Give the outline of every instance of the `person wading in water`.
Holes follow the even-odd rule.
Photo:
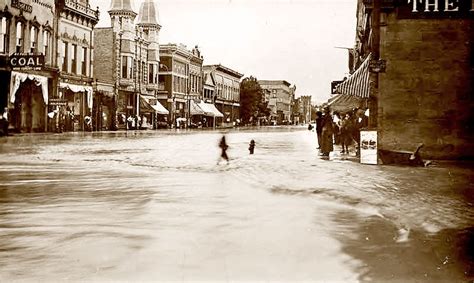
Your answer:
[[[219,146],[221,149],[221,153],[220,158],[224,159],[227,163],[228,165],[229,161],[229,158],[226,151],[229,147],[226,142],[225,135],[223,135],[220,141]],[[218,165],[220,161],[220,159],[219,158]]]

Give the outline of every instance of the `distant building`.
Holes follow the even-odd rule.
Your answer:
[[[217,124],[224,126],[232,126],[240,121],[240,81],[243,76],[244,75],[240,73],[222,65],[218,64],[219,65],[207,65],[203,66],[204,73],[206,78],[212,78],[214,85],[215,83],[214,98],[213,97],[216,108],[225,116]],[[207,88],[210,92],[207,93],[212,93],[212,86],[211,88]]]
[[[132,129],[157,127],[161,123],[165,123],[168,112],[157,100],[158,92],[160,88],[158,75],[160,62],[159,47],[159,34],[161,27],[158,20],[158,12],[152,0],[145,0],[140,7],[137,23],[135,25],[136,12],[132,10],[130,0],[112,0],[110,13],[111,27],[97,28],[94,33],[96,38],[100,38],[97,43],[95,50],[96,63],[94,67],[96,80],[96,91],[102,111],[98,116],[108,118],[97,128],[112,128],[116,127]]]
[[[311,122],[311,98],[313,97],[309,96],[302,96],[298,98],[299,100],[299,108],[300,118],[299,123],[301,123],[306,124]]]
[[[271,110],[271,115],[270,119],[272,123],[277,124],[281,124],[290,123],[291,119],[291,109],[292,103],[295,93],[296,87],[291,87],[290,83],[284,80],[259,80],[258,82],[266,94],[266,98],[268,102],[268,106]]]

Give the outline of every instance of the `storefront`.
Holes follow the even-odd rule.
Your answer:
[[[140,95],[140,123],[141,121],[140,128],[143,129],[155,129],[159,128],[166,127],[167,123],[166,117],[169,115],[169,111],[163,106],[161,104],[154,96],[150,96]]]
[[[49,94],[49,79],[42,75],[13,71],[11,72],[10,93],[8,99],[8,104],[10,120],[10,127],[12,127],[14,132],[43,132],[47,131],[47,109]]]
[[[92,127],[93,121],[92,122],[93,91],[91,86],[74,84],[62,82],[59,83],[59,98],[64,100],[66,105],[62,106],[57,106],[59,111],[61,114],[60,123],[64,131],[92,131]]]

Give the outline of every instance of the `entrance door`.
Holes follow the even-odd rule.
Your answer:
[[[29,133],[34,132],[44,132],[46,129],[46,106],[43,99],[42,90],[40,86],[36,86],[34,82],[30,80],[27,80],[21,84],[15,96],[14,109],[12,115],[12,123],[16,131]]]

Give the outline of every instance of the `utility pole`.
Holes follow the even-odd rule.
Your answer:
[[[371,17],[372,33],[372,44],[371,48],[372,56],[371,61],[377,62],[380,58],[380,22],[381,4],[381,0],[373,0],[373,8]],[[369,108],[370,112],[369,117],[369,128],[377,128],[378,105],[379,87],[379,77],[378,73],[373,70],[370,70],[370,93],[368,103]]]

